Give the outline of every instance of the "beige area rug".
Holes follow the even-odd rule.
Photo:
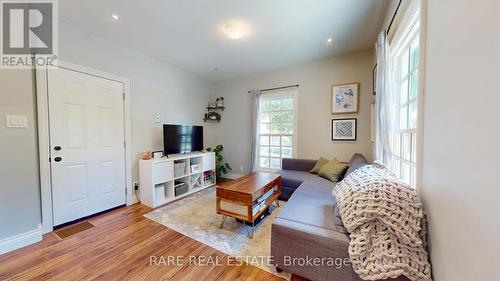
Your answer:
[[[254,230],[254,239],[248,237],[246,227],[232,218],[227,219],[222,229],[218,229],[221,219],[221,215],[216,214],[215,187],[209,188],[155,210],[144,216],[174,230],[202,243],[210,246],[226,254],[237,258],[271,273],[277,276],[290,280],[291,275],[285,272],[278,273],[273,265],[268,263],[270,254],[271,240],[271,225],[281,208],[276,207],[275,205],[271,206],[272,213],[257,225]],[[283,206],[284,202],[280,202],[280,206]]]

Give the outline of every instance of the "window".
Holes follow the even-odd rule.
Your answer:
[[[281,169],[281,162],[282,158],[293,158],[296,154],[296,129],[297,119],[296,114],[297,90],[291,91],[289,90],[285,92],[276,92],[268,94],[264,94],[260,97],[259,104],[259,132],[258,163],[260,169]]]
[[[392,156],[391,159],[391,168],[401,180],[414,187],[416,186],[417,170],[417,116],[419,100],[419,31],[418,8],[411,12],[410,8],[410,19],[407,25],[396,33],[397,37],[393,54],[396,86],[397,110],[398,121],[396,125],[397,129],[390,135]]]

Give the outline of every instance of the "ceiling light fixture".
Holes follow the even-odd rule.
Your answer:
[[[112,18],[116,20],[120,19],[118,18],[120,17],[116,14],[112,14]]]
[[[327,41],[327,43],[330,43],[334,40],[332,38],[328,38]]]
[[[247,25],[241,22],[231,22],[233,23],[226,24],[224,28],[224,32],[228,38],[235,40],[239,39],[243,37],[248,33],[248,29]]]

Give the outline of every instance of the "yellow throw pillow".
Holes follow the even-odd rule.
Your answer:
[[[335,158],[334,158],[323,166],[320,170],[318,174],[318,176],[320,176],[333,182],[337,182],[339,178],[347,167],[347,165],[346,164],[339,161]]]
[[[329,162],[330,161],[324,158],[322,156],[316,163],[312,170],[310,170],[310,173],[317,174],[323,166]]]

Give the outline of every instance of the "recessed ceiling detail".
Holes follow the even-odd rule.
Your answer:
[[[173,65],[211,81],[217,81],[254,73],[266,71],[353,52],[371,50],[382,27],[389,0],[316,0],[312,1],[268,0],[237,1],[231,0],[184,0],[180,1],[168,0],[154,0],[145,5],[144,1],[128,0],[65,0],[59,2],[59,14],[63,25],[69,23],[89,32],[95,36],[140,52],[148,56]],[[231,25],[227,30],[229,35],[220,30],[234,21],[244,23],[245,27],[241,28]],[[113,14],[119,15],[119,20],[111,18]],[[326,43],[329,37],[333,38],[331,43]],[[220,71],[212,71],[215,65]],[[235,41],[229,37],[240,38]]]

